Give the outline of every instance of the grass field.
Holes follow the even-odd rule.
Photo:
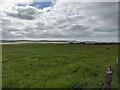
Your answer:
[[[105,83],[106,66],[110,64],[112,66],[113,72],[113,78],[112,85],[113,89],[118,87],[118,82],[116,60],[118,56],[118,46],[116,45],[78,45],[73,44],[69,45],[59,44],[18,44],[16,45],[3,45],[3,53],[2,51],[3,59],[3,84],[3,88],[11,88],[9,87],[16,88],[66,88],[71,88],[74,84],[79,83],[82,89],[83,88],[98,88],[103,87],[104,81]]]

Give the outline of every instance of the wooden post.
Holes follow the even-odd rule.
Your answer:
[[[107,66],[106,76],[106,80],[105,89],[110,90],[111,90],[112,77],[112,70],[110,65]]]

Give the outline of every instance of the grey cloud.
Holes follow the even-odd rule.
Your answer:
[[[31,20],[36,19],[32,16],[23,14],[17,13],[19,14],[9,13],[7,14],[10,16],[20,18],[20,19]]]
[[[84,31],[89,28],[82,25],[72,25],[71,30],[76,31]]]
[[[117,13],[118,13],[117,8],[117,3],[80,3],[76,2],[78,3],[61,3],[56,4],[54,8],[49,11],[51,12],[44,12],[44,10],[41,14],[37,9],[31,7],[23,8],[19,8],[15,10],[17,12],[9,12],[7,13],[8,17],[10,16],[14,18],[16,22],[15,23],[11,23],[11,20],[4,20],[4,27],[3,38],[20,38],[24,37],[29,38],[35,38],[39,39],[44,38],[63,39],[77,39],[81,40],[82,37],[83,41],[85,39],[98,40],[102,40],[104,36],[105,39],[108,37],[108,41],[110,38],[115,40],[116,39],[117,41],[117,27],[118,25],[117,20],[118,22]],[[14,24],[18,24],[19,26],[19,23],[16,23],[18,19],[22,24],[21,25],[22,28],[17,29],[17,27],[14,27],[13,29]],[[11,31],[15,33],[11,35]],[[27,24],[27,23],[31,23],[32,24]],[[28,21],[29,19],[29,22],[25,22]],[[19,20],[20,17],[21,20]]]
[[[14,35],[10,32],[6,31],[8,30],[3,30],[2,33],[2,38],[5,39],[17,39],[19,37],[15,35]]]
[[[8,12],[6,13],[10,16],[19,18],[25,20],[32,20],[36,18],[38,13],[40,13],[34,8],[29,6],[27,7],[21,7],[23,8],[19,7],[17,10],[16,8],[14,12]]]
[[[39,21],[40,22],[35,23],[36,27],[35,29],[42,30],[46,29],[45,28],[45,24],[44,23]]]
[[[103,27],[99,27],[94,29],[94,32],[108,32],[109,33],[118,32],[118,27],[115,27],[111,26],[113,27],[109,26],[108,27],[104,27],[103,29]]]
[[[2,25],[11,25],[12,24],[11,20],[3,18],[2,21]]]
[[[100,38],[104,37],[110,39],[108,38],[113,37],[117,39],[115,40],[119,39],[115,37],[118,37],[118,32],[109,33],[105,32],[95,32],[94,35],[94,37],[102,37]]]

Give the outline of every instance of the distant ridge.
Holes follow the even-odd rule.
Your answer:
[[[83,41],[69,40],[0,40],[1,43],[20,43],[18,42],[25,43],[23,42],[31,43],[29,42],[33,43],[31,42],[35,43],[39,43],[37,42],[41,43],[45,42],[50,43],[54,43],[58,42],[59,43],[72,44],[120,44],[120,42],[105,42],[91,41]]]

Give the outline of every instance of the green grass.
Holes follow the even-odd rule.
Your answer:
[[[105,80],[106,67],[107,65],[111,65],[113,70],[113,78],[112,87],[117,89],[118,85],[117,68],[116,63],[116,59],[118,56],[118,46],[116,45],[74,45],[54,44],[19,44],[17,45],[3,45],[3,53],[2,51],[3,58],[3,62],[2,60],[3,66],[3,88],[31,88],[71,88],[74,84],[79,83],[82,88],[98,88],[103,87]]]

